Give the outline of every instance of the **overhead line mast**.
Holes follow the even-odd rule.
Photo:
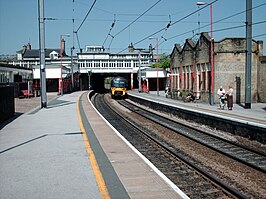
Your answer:
[[[40,65],[40,73],[41,91],[41,108],[47,108],[47,104],[46,87],[46,80],[45,61],[45,32],[44,13],[44,0],[38,0],[38,5],[39,23],[39,47]]]
[[[251,77],[252,59],[252,0],[246,0],[246,41],[246,58],[245,77],[245,108],[250,109],[251,109]]]

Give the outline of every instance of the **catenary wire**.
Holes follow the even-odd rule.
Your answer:
[[[94,0],[93,4],[92,5],[88,11],[85,17],[79,27],[76,31],[77,33],[79,31],[86,19],[94,6],[97,0]]]
[[[114,20],[112,24],[106,37],[104,41],[102,46],[104,46],[106,41],[107,40],[109,36],[114,37],[110,34],[115,24],[116,20],[116,15],[114,15]]]
[[[76,35],[77,40],[80,51],[81,51],[81,48],[78,36],[78,32],[87,18],[89,14],[94,6],[96,2],[96,0],[94,0],[94,1],[87,13],[80,25],[78,29],[75,31],[74,32]]]
[[[159,44],[158,44],[159,46],[165,42],[177,37],[180,36],[190,33],[193,31],[197,30],[198,29],[194,29],[189,31],[188,31],[172,37],[165,39],[164,37],[164,41],[163,41]],[[221,21],[229,19],[238,15],[242,14],[246,12],[246,10],[239,12],[229,16],[221,19],[217,21],[213,22],[213,24],[221,22]],[[245,27],[247,25],[241,25],[237,26],[231,27],[215,30],[212,32],[219,32],[234,29]],[[165,29],[162,29],[150,35],[139,41],[133,44],[135,45],[142,42],[150,37],[155,35],[164,30]],[[193,15],[194,14],[202,9],[203,9],[211,4],[212,4],[217,1],[213,1],[204,7],[201,8],[196,11],[189,14],[189,16]],[[266,3],[262,3],[262,4],[256,6],[250,9],[255,9],[260,7],[266,5]],[[265,23],[265,21],[260,21],[262,22],[258,22],[251,24],[253,25],[257,25],[263,23]],[[179,20],[171,24],[172,25],[173,25],[185,18],[187,18],[187,16],[184,17]],[[200,27],[202,28],[210,26],[210,24],[207,24],[207,25]],[[120,53],[126,50],[127,49],[123,49],[123,50],[118,53]],[[263,34],[259,36],[263,36],[265,34]],[[252,38],[254,38],[253,36]]]
[[[219,0],[215,0],[211,2],[200,8],[195,11],[192,12],[176,21],[170,24],[170,26],[168,28],[171,26],[172,26],[193,15],[203,9],[207,7],[212,4],[216,3]],[[166,27],[163,28],[149,35],[135,43],[134,44],[134,45],[138,44],[151,37],[163,31],[163,29],[164,31]],[[118,54],[123,52],[124,51],[128,49],[126,48],[122,50],[123,51],[118,52]]]
[[[240,28],[247,26],[245,25],[238,25],[240,26],[236,26],[224,28],[215,30],[212,31],[214,32],[219,32],[229,30]],[[261,23],[266,23],[266,21],[261,21],[259,22],[254,23],[250,24],[253,26],[254,25],[263,24]]]
[[[158,0],[157,2],[150,7],[144,12],[129,24],[117,33],[113,36],[115,37],[125,30],[134,23],[146,13],[158,4],[161,0]]]
[[[239,12],[223,18],[212,23],[213,24],[220,23],[220,22],[231,18],[237,16],[246,12],[246,10]],[[197,30],[198,29],[194,29],[190,30],[180,34],[167,38],[167,42],[168,41],[177,37],[182,36],[186,34],[190,33]],[[266,3],[262,3],[262,4],[256,6],[250,9],[255,9],[260,7],[266,5]],[[210,23],[206,25],[200,27],[201,29],[207,27],[209,27],[211,24]],[[244,27],[245,25],[240,26],[242,25],[238,26],[233,26],[236,28]],[[164,41],[159,44],[160,45],[166,41]],[[256,25],[254,22],[253,25]],[[231,29],[234,29],[232,26]]]

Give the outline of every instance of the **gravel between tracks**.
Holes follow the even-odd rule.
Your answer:
[[[218,155],[211,150],[206,150],[198,144],[192,143],[187,139],[180,136],[171,134],[162,128],[158,126],[149,126],[148,122],[146,122],[142,117],[141,123],[150,129],[154,129],[153,131],[158,136],[162,137],[170,143],[177,148],[184,151],[193,159],[199,162],[210,172],[218,176],[225,181],[233,185],[236,189],[244,191],[247,194],[252,198],[265,198],[266,192],[266,187],[265,174],[246,167],[238,163],[232,162],[230,158]],[[192,124],[190,121],[190,125],[194,125],[207,130],[215,134],[226,138],[232,140],[247,144],[257,148],[260,147],[265,149],[265,145],[234,136],[225,132],[218,131],[199,124]],[[118,104],[114,100],[110,100],[110,103],[118,109],[124,114],[129,116],[135,120],[139,120],[140,117],[126,111]],[[180,120],[177,118],[171,118],[173,119]],[[162,115],[163,113],[159,113]]]

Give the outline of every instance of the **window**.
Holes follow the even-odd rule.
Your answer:
[[[204,62],[202,65],[202,71],[205,72],[206,70],[206,66]]]
[[[201,89],[205,91],[206,89],[206,72],[202,72],[202,82]]]
[[[208,64],[206,64],[207,66],[207,70],[210,71],[211,71],[211,67],[209,62]]]
[[[129,62],[125,62],[125,67],[131,67],[131,63]]]
[[[117,67],[119,67],[119,68],[123,67],[123,63],[120,61],[118,62],[117,63]]]
[[[183,73],[187,72],[185,71],[186,67],[184,66],[181,68],[183,69]]]
[[[100,62],[99,61],[95,61],[94,63],[94,67],[97,68],[101,67],[100,66]]]
[[[207,74],[207,85],[206,83],[207,87],[207,90],[210,91],[211,89],[211,71],[208,71]]]
[[[208,64],[203,63],[202,66],[202,77],[201,88],[204,92],[206,89],[206,65]]]
[[[200,64],[197,64],[197,73],[200,74],[201,69],[200,68]]]

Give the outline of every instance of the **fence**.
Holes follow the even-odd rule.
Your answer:
[[[13,116],[15,112],[15,108],[14,93],[14,86],[10,85],[0,85],[0,123],[1,123],[6,120]]]

